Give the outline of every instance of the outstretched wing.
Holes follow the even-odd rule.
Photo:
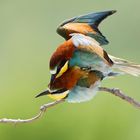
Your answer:
[[[112,11],[106,11],[102,12],[92,13],[89,14],[76,17],[73,18],[65,21],[57,28],[57,33],[63,37],[67,40],[71,38],[70,34],[73,33],[79,33],[89,36],[93,38],[101,44],[99,45],[105,45],[109,43],[105,36],[104,37],[100,31],[99,31],[98,27],[102,20],[104,20],[107,16],[111,15],[117,11],[113,10],[110,10]]]

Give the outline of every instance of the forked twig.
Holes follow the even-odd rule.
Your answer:
[[[43,116],[47,109],[56,105],[65,101],[66,100],[62,99],[57,101],[56,101],[46,104],[42,105],[40,108],[40,110],[38,114],[31,118],[27,119],[10,119],[4,118],[0,119],[0,123],[10,123],[14,124],[25,123],[29,123],[39,119]],[[112,88],[100,87],[99,86],[99,91],[104,91],[112,94],[119,97],[120,98],[124,100],[138,108],[140,108],[140,102],[138,102],[132,98],[124,94],[121,90],[114,88],[110,89]]]

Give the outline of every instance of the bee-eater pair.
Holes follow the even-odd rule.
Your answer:
[[[109,43],[107,39],[102,34],[99,30],[98,26],[102,20],[116,12],[117,11],[111,10],[113,11],[108,11],[88,14],[86,15],[75,17],[64,22],[57,28],[58,35],[59,34],[67,40],[59,46],[53,54],[50,60],[50,67],[51,79],[47,90],[43,92],[36,96],[37,97],[44,95],[47,95],[56,100],[64,99],[69,102],[81,102],[89,100],[95,95],[103,79],[111,76],[115,76],[123,72],[124,73],[130,74],[134,76],[140,76],[140,65],[138,65],[123,59],[117,58],[108,54],[101,46]]]

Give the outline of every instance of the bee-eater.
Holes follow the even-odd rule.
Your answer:
[[[59,46],[53,54],[50,60],[50,65],[51,79],[47,90],[36,96],[38,97],[46,94],[52,98],[56,99],[56,100],[65,98],[69,102],[79,102],[86,101],[92,98],[98,90],[98,88],[102,80],[110,76],[115,76],[120,73],[119,71],[136,76],[140,76],[140,65],[132,63],[132,62],[109,55],[107,53],[101,46],[107,44],[108,42],[104,36],[101,33],[98,28],[99,23],[106,17],[114,13],[116,11],[108,11],[104,12],[93,13],[86,15],[77,17],[69,20],[60,25],[57,30],[59,34],[60,34],[67,40]]]
[[[75,67],[68,68],[66,72],[64,72],[61,76],[54,79],[53,80],[51,79],[50,83],[48,86],[48,90],[47,90],[36,96],[37,97],[48,94],[47,95],[50,97],[56,100],[65,98],[68,102],[80,102],[89,100],[96,94],[96,90],[97,91],[102,79],[104,78],[103,74],[99,71],[94,71],[86,69],[81,69],[81,68],[77,66],[73,66]]]

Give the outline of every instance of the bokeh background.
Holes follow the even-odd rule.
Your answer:
[[[112,9],[116,9],[118,12],[103,22],[100,27],[102,31],[110,41],[109,45],[104,48],[113,55],[131,60],[140,63],[140,7],[139,9],[140,1],[138,0],[115,0],[88,0],[84,1],[78,0],[72,0],[68,1],[64,0],[0,0],[0,118],[6,117],[11,118],[27,118],[33,116],[38,112],[39,106],[52,100],[46,97],[35,99],[35,95],[46,88],[50,77],[48,65],[49,59],[52,53],[63,40],[55,31],[57,26],[65,19],[78,15],[88,13],[94,11],[100,11]],[[113,140],[140,140],[140,111],[129,104],[112,95],[103,93],[98,93],[94,99],[88,102],[79,104],[72,104],[64,103],[49,110],[43,118],[30,124],[22,124],[17,126],[6,124],[0,124],[0,140],[35,140],[39,139],[44,140]],[[114,79],[105,80],[103,83],[104,86],[113,87],[118,87],[130,96],[131,96],[140,101],[140,78],[130,77],[132,76],[121,76]]]

